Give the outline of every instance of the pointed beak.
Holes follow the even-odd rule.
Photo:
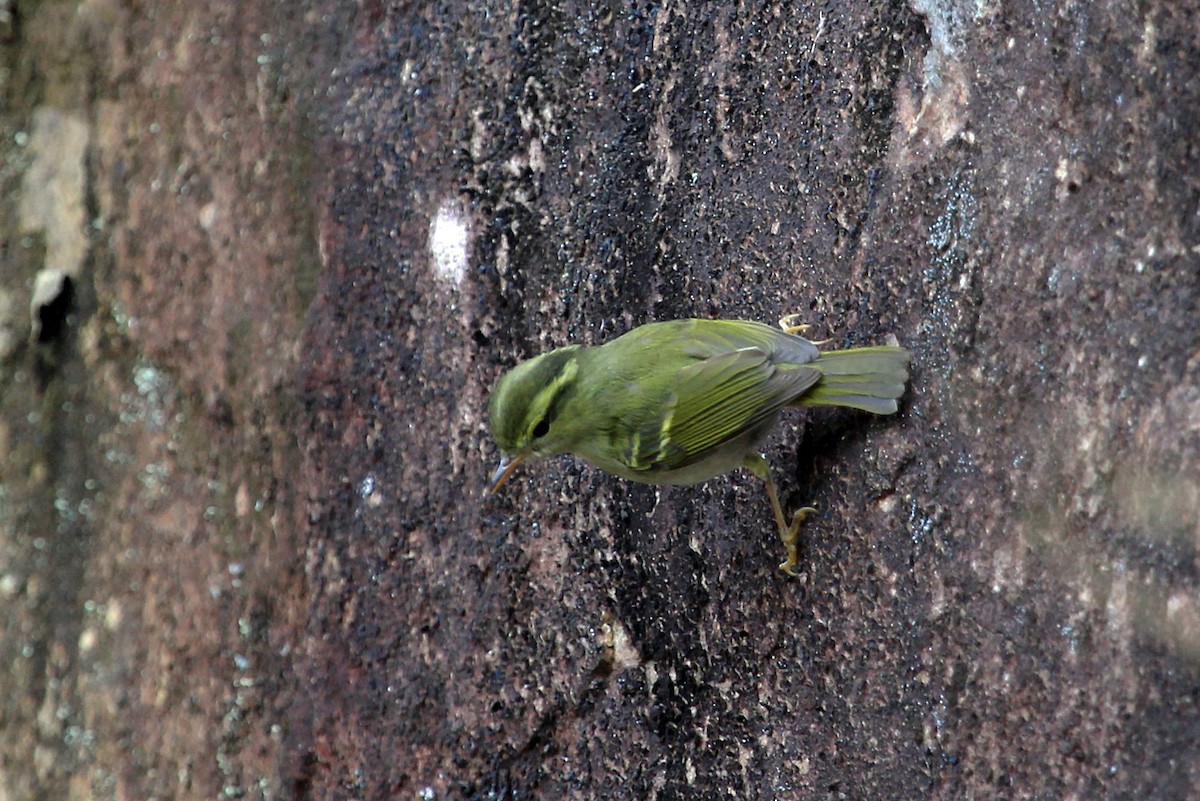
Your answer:
[[[508,479],[518,466],[524,461],[528,454],[527,452],[520,452],[513,456],[504,456],[499,464],[492,477],[489,490],[489,494],[494,494]]]

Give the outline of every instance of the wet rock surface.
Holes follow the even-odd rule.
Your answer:
[[[1200,90],[1194,4],[1014,6],[914,2],[871,7],[490,6],[483,3],[276,9],[253,5],[82,6],[69,20],[71,60],[37,47],[63,19],[57,5],[6,5],[2,270],[4,512],[0,540],[1,649],[14,666],[0,708],[0,782],[9,797],[594,798],[1192,797],[1197,791],[1200,660],[1200,308]],[[566,458],[525,467],[496,497],[482,495],[496,456],[484,418],[490,385],[517,360],[567,342],[597,343],[648,321],[700,315],[772,320],[797,312],[836,348],[896,339],[914,353],[912,387],[897,417],[822,410],[787,417],[767,445],[787,506],[816,505],[804,533],[803,581],[784,578],[767,500],[757,479],[737,474],[688,489],[633,486]]]

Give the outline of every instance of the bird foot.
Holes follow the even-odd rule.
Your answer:
[[[809,324],[799,322],[802,316],[799,314],[789,314],[779,319],[778,324],[781,329],[786,333],[791,334],[802,334],[812,327]]]
[[[779,569],[789,576],[794,577],[801,576],[794,569],[798,561],[798,546],[800,530],[804,521],[809,515],[818,512],[814,507],[802,507],[794,513],[789,529],[785,532],[781,531],[781,538],[786,548],[787,554],[787,559],[779,565]]]
[[[789,314],[781,318],[778,322],[779,327],[786,333],[790,335],[802,335],[812,328],[812,325],[798,322],[802,316],[798,314]],[[827,344],[833,340],[828,339],[827,340],[813,341],[813,345],[822,346]]]

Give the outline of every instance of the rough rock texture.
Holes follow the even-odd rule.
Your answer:
[[[1190,798],[1200,793],[1200,35],[1197,0],[993,5],[917,0],[886,5],[378,4],[93,3],[0,4],[0,255],[0,602],[0,654],[9,668],[0,701],[0,799],[61,798]],[[484,419],[489,386],[515,360],[570,341],[599,342],[644,321],[694,315],[771,320],[792,311],[840,347],[895,337],[914,352],[912,390],[896,418],[824,410],[788,418],[768,447],[789,507],[813,502],[801,582],[784,578],[763,489],[747,475],[669,491],[627,484],[567,459],[527,467],[496,497],[481,496],[495,455]]]
[[[282,750],[296,684],[293,662],[310,595],[303,579],[306,487],[296,432],[305,428],[296,392],[299,336],[320,275],[314,222],[322,207],[324,160],[317,160],[307,115],[329,74],[307,61],[333,52],[337,26],[300,7],[223,3],[122,3],[3,3],[11,28],[0,27],[0,358],[0,606],[0,687],[0,799],[287,797]]]

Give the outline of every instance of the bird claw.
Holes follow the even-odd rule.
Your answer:
[[[778,528],[780,537],[786,548],[788,558],[778,566],[786,574],[792,577],[802,577],[794,569],[798,561],[798,545],[800,529],[806,518],[817,511],[814,507],[802,507],[793,514],[791,525],[787,525],[768,463],[762,454],[749,453],[745,459],[744,466],[763,480]]]
[[[797,314],[789,314],[781,318],[778,322],[779,327],[787,334],[792,335],[802,335],[812,328],[812,324],[798,323],[801,315]],[[812,344],[819,346],[824,346],[833,340],[830,339],[816,341],[812,341]]]
[[[787,551],[787,559],[778,568],[790,577],[799,577],[803,574],[795,572],[794,568],[798,561],[798,544],[800,530],[805,519],[817,511],[814,507],[802,507],[794,512],[791,524],[787,532],[781,531],[781,536]]]
[[[812,325],[798,322],[802,315],[798,314],[789,314],[779,319],[778,324],[781,329],[786,333],[791,334],[802,334],[806,331],[811,328]]]

